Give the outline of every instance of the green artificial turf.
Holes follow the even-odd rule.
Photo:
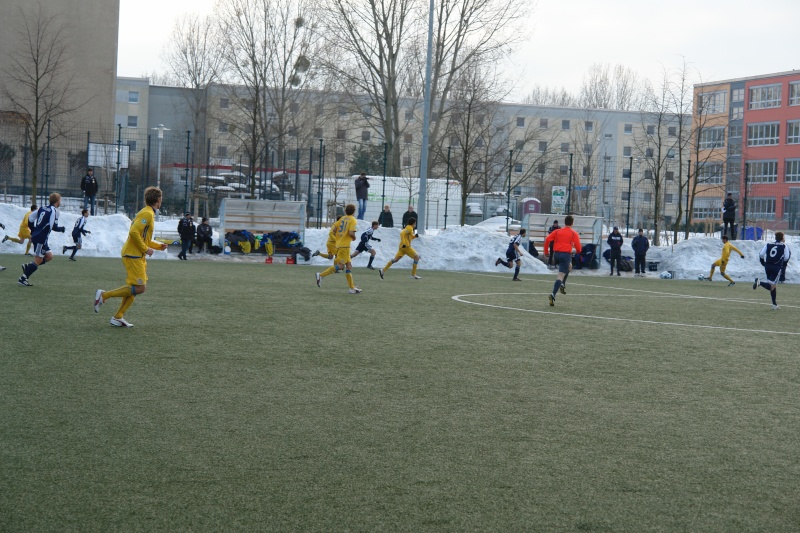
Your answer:
[[[382,282],[375,271],[356,269],[354,277],[363,294],[349,295],[343,274],[329,276],[317,288],[312,267],[197,261],[150,261],[148,289],[126,314],[134,329],[112,328],[108,322],[119,301],[110,300],[96,315],[91,308],[94,290],[120,287],[125,277],[119,259],[85,258],[72,264],[59,258],[32,276],[33,288],[17,287],[14,267],[0,274],[0,531],[60,530],[479,531],[800,531],[800,435],[798,335],[800,288],[780,285],[781,311],[770,311],[768,292],[748,285],[573,275],[552,309],[546,301],[554,276],[528,276],[523,283],[511,283],[510,275],[420,271],[423,280],[410,280],[408,269],[392,268]]]

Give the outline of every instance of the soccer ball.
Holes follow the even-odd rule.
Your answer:
[[[663,279],[672,279],[672,276],[670,272],[668,271],[664,271],[660,273],[660,278]]]
[[[698,276],[698,280],[702,280],[701,281],[706,279],[704,275],[703,276],[702,274]]]

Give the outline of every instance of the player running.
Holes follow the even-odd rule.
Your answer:
[[[336,255],[336,231],[337,225],[335,222],[330,229],[328,238],[326,242],[326,253],[322,253],[318,250],[312,253],[311,257],[319,256],[323,257],[327,259],[335,259]],[[341,220],[342,216],[338,216],[336,220],[337,223]]]
[[[526,234],[526,229],[522,228],[519,233],[511,238],[506,253],[507,261],[500,258],[497,259],[495,265],[502,264],[510,269],[512,267],[512,263],[517,263],[512,281],[522,281],[518,276],[521,266],[522,252],[520,246],[521,240]]]
[[[735,282],[725,273],[727,264],[728,264],[730,255],[732,250],[737,252],[743,260],[745,257],[740,250],[728,242],[728,236],[722,236],[723,245],[721,258],[712,263],[710,274],[706,279],[708,281],[712,281],[713,275],[717,266],[720,268],[720,273],[725,279],[729,281],[728,287],[735,285]]]
[[[565,227],[561,228],[550,233],[545,240],[544,249],[548,251],[551,241],[553,244],[553,256],[559,272],[552,293],[548,296],[550,306],[554,306],[557,292],[566,294],[565,283],[570,271],[572,267],[572,254],[573,248],[579,255],[582,249],[578,234],[571,228],[574,221],[573,216],[569,215],[565,218]]]
[[[372,264],[376,254],[376,252],[369,243],[370,239],[379,242],[382,240],[373,236],[374,231],[378,229],[380,223],[374,220],[371,224],[371,228],[362,233],[359,244],[357,246],[355,253],[352,254],[351,259],[356,257],[364,252],[370,252],[370,258],[367,267],[369,269],[374,270]]]
[[[753,285],[754,291],[760,286],[770,291],[773,311],[779,309],[776,297],[776,292],[779,275],[784,266],[789,260],[791,256],[791,252],[788,246],[784,242],[784,233],[779,231],[775,233],[775,242],[766,244],[759,253],[760,263],[764,266],[766,275],[766,281],[759,282],[759,278],[755,278]]]
[[[29,224],[32,224],[31,235],[34,251],[34,258],[32,262],[22,265],[23,274],[18,280],[18,284],[22,286],[32,286],[28,278],[41,266],[52,259],[52,253],[47,242],[51,231],[65,232],[65,228],[58,225],[59,208],[61,201],[61,194],[52,192],[49,196],[49,205],[29,214]]]
[[[418,253],[411,247],[412,240],[418,237],[414,230],[417,221],[415,217],[409,217],[407,226],[400,232],[400,242],[398,251],[395,257],[388,262],[384,268],[379,271],[380,278],[384,279],[385,272],[395,263],[396,263],[404,256],[410,256],[413,260],[411,278],[417,280],[422,278],[416,274],[420,257]]]
[[[76,222],[72,231],[72,237],[74,242],[74,246],[62,246],[62,255],[66,253],[67,250],[73,250],[69,260],[76,261],[75,256],[78,250],[82,248],[82,237],[92,232],[84,229],[89,217],[89,209],[82,209],[82,215]]]
[[[27,239],[28,240],[25,251],[25,255],[30,255],[29,252],[32,244],[30,240],[31,234],[31,227],[29,219],[30,215],[39,209],[36,204],[33,204],[30,211],[24,215],[18,230],[18,238],[13,237],[6,235],[1,242],[5,242],[8,240],[21,244]]]
[[[345,215],[334,224],[336,240],[336,253],[334,265],[330,267],[321,273],[316,273],[316,284],[321,287],[322,278],[344,269],[349,287],[349,293],[353,294],[357,294],[363,291],[355,286],[351,272],[352,268],[350,253],[350,245],[352,241],[356,239],[357,220],[352,216],[357,207],[353,204],[348,204],[345,208]]]

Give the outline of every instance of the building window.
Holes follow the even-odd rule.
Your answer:
[[[450,146],[460,146],[460,142],[459,137],[455,135],[451,135],[450,138]]]
[[[225,109],[229,108],[229,99],[227,98],[220,98],[219,102],[219,106],[221,109]]]
[[[800,182],[800,159],[787,159],[785,162],[785,181],[789,183]]]
[[[698,107],[698,112],[703,115],[724,113],[726,109],[726,97],[727,95],[725,91],[718,91],[711,93],[701,93],[699,96]]]
[[[315,107],[315,113],[318,117],[323,115],[324,113],[324,105],[322,104],[316,104]]]
[[[560,148],[561,153],[568,153],[569,151],[569,143],[561,143]]]
[[[622,173],[622,178],[625,179],[630,179],[631,175],[631,169],[629,168],[623,168]]]
[[[674,171],[668,171],[665,171],[665,180],[668,181],[673,181],[674,179]]]
[[[744,99],[744,91],[743,87],[738,89],[733,89],[731,93],[731,102],[742,102]]]
[[[539,163],[537,167],[537,173],[542,175],[544,174],[546,170],[546,166],[545,163]]]
[[[724,141],[725,131],[723,127],[714,127],[710,128],[701,129],[699,141],[699,149],[703,150],[706,149],[711,149],[720,147],[724,147]]]
[[[800,105],[800,82],[791,82],[789,85],[789,105],[792,106]]]
[[[740,140],[741,139],[737,139],[738,142],[730,142],[728,149],[728,154],[731,156],[741,156],[742,152],[742,144]]]
[[[783,207],[782,211],[784,220],[798,220],[800,213],[800,196],[793,196],[783,197]],[[789,191],[796,191],[798,188],[793,188]]]
[[[539,141],[538,146],[539,153],[540,152],[546,152],[547,150],[547,141]]]
[[[593,151],[593,144],[591,143],[586,143],[584,146],[584,153],[587,155],[591,155]]]
[[[727,168],[727,174],[730,181],[733,177],[737,182],[741,177],[741,161],[739,160],[733,161],[735,160],[729,160]]]
[[[747,164],[748,174],[747,178],[750,183],[773,183],[777,182],[777,172],[778,164],[776,160],[765,160],[760,161],[752,161]]]
[[[342,152],[336,152],[335,155],[335,162],[338,164],[344,164],[345,162],[345,154]]]
[[[733,139],[740,138],[742,137],[743,129],[743,125],[729,125],[729,138],[733,143]]]
[[[774,197],[753,197],[748,199],[747,214],[748,220],[754,220],[758,219],[765,220],[774,220],[775,214],[776,201]]]
[[[137,149],[137,141],[128,141],[127,144],[129,147],[129,151],[131,152],[135,152]]]
[[[372,115],[372,107],[371,105],[367,105],[362,109],[362,113],[364,118],[370,118]]]
[[[764,123],[760,124],[752,124],[748,125],[747,134],[747,146],[758,146],[775,145],[779,144],[779,123]]]
[[[604,138],[608,140],[612,140],[613,138],[613,134],[611,133],[605,133],[604,136]]]
[[[647,135],[654,135],[655,133],[655,126],[653,125],[647,125],[646,130]]]
[[[518,151],[523,149],[525,142],[524,140],[516,140],[515,143],[515,150],[517,150]]]
[[[516,163],[514,166],[514,172],[520,174],[523,172],[523,164],[519,163]]]
[[[336,136],[337,140],[346,140],[346,130],[342,129],[337,129]]]
[[[299,103],[293,102],[290,105],[290,112],[294,114],[298,113],[300,109]]]
[[[796,144],[800,143],[800,121],[787,121],[787,144]]]
[[[590,175],[590,168],[588,165],[584,165],[582,171],[582,176],[585,177],[589,177]]]
[[[227,146],[217,146],[217,157],[219,158],[223,158],[227,157]]]
[[[482,162],[475,162],[473,165],[473,170],[477,172],[483,172],[484,170],[484,163]]]
[[[649,148],[648,146],[645,151],[645,157],[648,158],[653,158],[654,153],[653,148]]]
[[[298,133],[297,127],[290,127],[287,132],[287,135],[290,137],[297,137]]]
[[[593,132],[594,126],[593,121],[585,121],[584,127],[586,132]]]
[[[218,124],[218,132],[223,133],[227,132],[228,130],[228,124],[220,121]]]
[[[665,193],[664,198],[664,203],[667,204],[671,204],[674,202],[673,197],[673,193]]]
[[[128,94],[128,103],[133,104],[138,104],[139,102],[139,92],[137,91],[129,91]]]
[[[413,111],[411,110],[406,110],[405,113],[405,120],[406,122],[410,122],[413,120],[414,116]]]
[[[567,176],[568,174],[568,166],[566,165],[560,165],[559,170],[559,174],[562,176]]]
[[[525,118],[523,117],[517,117],[516,119],[516,123],[517,127],[524,127],[525,125]]]
[[[667,156],[665,156],[669,159],[674,159],[675,157],[675,149],[673,148],[669,148],[667,151]]]
[[[479,137],[475,140],[474,146],[478,148],[480,148],[484,146],[484,142],[483,138]],[[523,142],[524,145],[524,141],[517,141],[519,142]],[[521,146],[520,149],[522,148]]]
[[[138,126],[138,117],[136,116],[128,116],[127,119],[127,127],[133,128],[137,128]]]
[[[540,123],[539,127],[542,129],[547,129],[548,127],[548,119],[546,118],[540,118]]]
[[[411,165],[411,156],[403,156],[402,165],[402,166],[406,167],[410,167]]]
[[[694,220],[713,219],[717,219],[721,218],[721,207],[717,207],[706,205],[699,205],[695,204],[692,217]]]
[[[673,126],[669,126],[671,127],[668,127],[668,136],[672,137],[676,137],[677,135],[677,127]]]
[[[697,172],[697,179],[698,183],[706,185],[709,184],[722,184],[722,171],[723,167],[722,163],[716,162],[706,162],[698,165]]]
[[[623,156],[626,157],[630,157],[632,154],[632,147],[628,146],[624,146],[626,147],[623,147]]]
[[[409,144],[413,142],[413,134],[409,133],[405,133],[404,136],[404,142],[407,144]]]
[[[625,124],[624,127],[624,134],[629,135],[633,133],[633,125],[631,124]]]
[[[758,109],[780,107],[781,103],[781,85],[778,84],[763,86],[751,87],[749,91],[749,109],[753,110]]]
[[[569,130],[570,130],[570,120],[562,120],[562,130],[566,131]]]
[[[347,108],[344,106],[338,106],[338,114],[339,116],[343,116],[347,115]]]
[[[630,197],[630,193],[629,193],[626,191],[621,193],[621,200],[624,201],[628,201]]]
[[[322,138],[323,136],[323,129],[321,128],[315,128],[314,131],[314,137],[317,138]]]
[[[742,106],[732,106],[731,108],[730,119],[733,120],[742,120],[744,115],[744,107]]]
[[[361,140],[364,141],[370,141],[371,137],[371,132],[367,130],[363,130],[361,136]]]
[[[647,180],[652,180],[653,178],[653,171],[649,169],[648,169],[644,171],[644,179]]]

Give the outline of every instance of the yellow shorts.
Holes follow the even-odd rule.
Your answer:
[[[122,261],[127,273],[126,280],[126,284],[141,286],[146,285],[147,279],[146,269],[147,263],[145,258],[133,258],[123,257]]]
[[[23,240],[28,239],[31,237],[31,233],[29,229],[26,231],[21,231],[18,233],[18,237]]]
[[[396,261],[400,259],[404,256],[408,256],[413,259],[416,256],[418,256],[417,252],[411,247],[406,247],[404,248],[400,248],[397,253],[395,257]]]
[[[335,245],[335,241],[331,242],[332,241],[328,241],[326,244],[327,250],[328,255],[335,257],[337,253],[337,249]]]
[[[719,267],[721,273],[724,273],[726,268],[726,262],[720,259],[717,259],[712,265],[716,267]]]
[[[346,264],[351,262],[350,247],[336,248],[336,257],[335,264]]]

